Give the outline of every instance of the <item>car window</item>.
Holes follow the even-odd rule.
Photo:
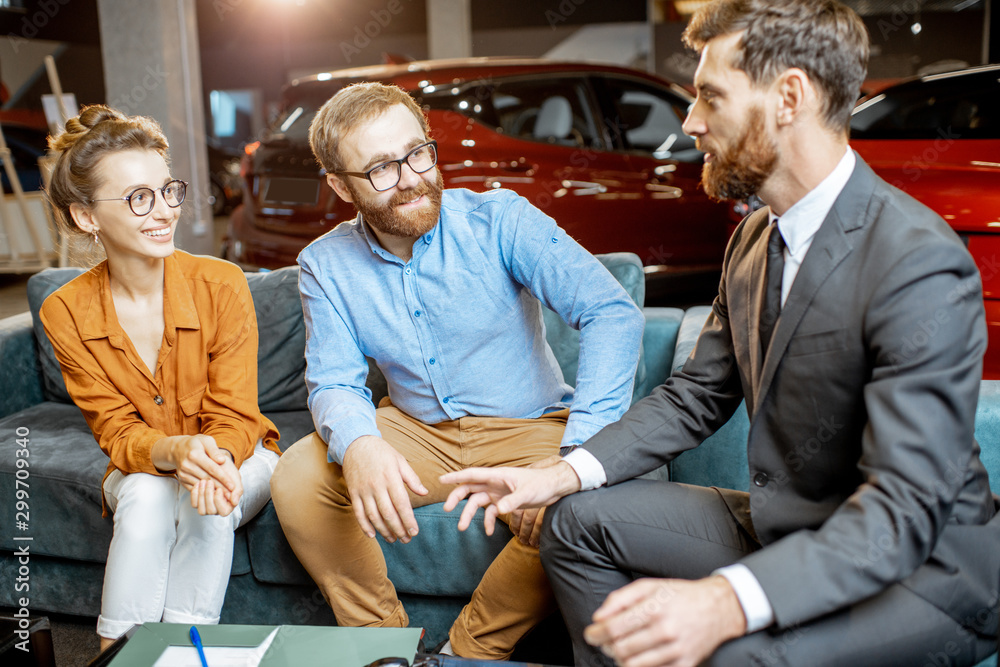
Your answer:
[[[491,127],[496,127],[497,123],[491,102],[493,91],[492,84],[488,82],[467,84],[460,89],[449,87],[428,87],[413,93],[417,102],[427,110],[440,110],[460,113]]]
[[[695,148],[695,139],[683,133],[682,124],[687,112],[688,102],[680,97],[641,82],[608,77],[603,80],[608,93],[611,114],[605,121],[608,130],[618,141],[624,149],[648,154],[657,159],[672,159],[695,162],[702,160],[702,153]]]
[[[930,84],[888,91],[860,104],[855,110],[851,123],[852,137],[858,139],[934,139],[940,137],[942,130],[957,134],[962,138],[1000,138],[1000,86],[994,77],[989,77],[985,86],[970,85],[975,80],[971,77],[963,77],[967,83],[960,88],[935,88]]]
[[[309,127],[314,116],[323,102],[305,99],[291,101],[274,120],[269,127],[265,141],[285,139],[294,144],[308,144]]]
[[[497,130],[509,136],[538,142],[577,147],[601,147],[589,100],[589,95],[586,81],[581,78],[549,78],[542,80],[502,80],[494,83],[491,87],[492,112]]]

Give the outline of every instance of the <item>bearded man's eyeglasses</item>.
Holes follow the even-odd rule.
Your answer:
[[[339,175],[344,175],[367,179],[375,190],[380,192],[388,190],[396,186],[401,178],[402,163],[406,163],[416,174],[422,174],[433,168],[437,162],[437,142],[432,140],[414,148],[402,158],[381,163],[364,172],[355,172],[345,171],[335,172]]]

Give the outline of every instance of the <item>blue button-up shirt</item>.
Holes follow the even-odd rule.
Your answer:
[[[319,436],[329,444],[329,460],[342,463],[348,445],[362,435],[379,435],[370,391],[364,386],[368,368],[365,356],[372,358],[384,375],[393,405],[422,422],[432,424],[465,416],[531,418],[566,407],[571,409],[562,445],[579,444],[622,415],[630,403],[644,321],[640,311],[614,277],[551,219],[514,192],[499,190],[482,194],[460,189],[445,190],[438,224],[415,242],[409,262],[384,250],[358,215],[313,242],[299,254],[300,284],[307,333],[306,350],[309,405]],[[568,385],[546,340],[539,300],[582,333],[576,390]]]

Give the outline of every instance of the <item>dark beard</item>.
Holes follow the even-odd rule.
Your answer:
[[[375,204],[363,198],[353,185],[348,186],[354,200],[354,204],[365,222],[377,231],[388,235],[405,238],[417,238],[429,231],[437,224],[442,201],[443,179],[441,173],[437,171],[437,177],[434,183],[421,180],[417,186],[407,190],[397,191],[386,204]],[[422,195],[427,195],[432,204],[430,208],[416,212],[402,213],[396,210],[396,206],[413,200]]]
[[[773,173],[778,157],[776,145],[766,133],[762,108],[756,107],[750,110],[743,131],[738,140],[730,149],[714,153],[713,160],[703,166],[702,177],[702,186],[709,197],[718,200],[743,200],[757,193],[767,179]]]

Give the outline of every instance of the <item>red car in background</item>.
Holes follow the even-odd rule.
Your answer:
[[[283,92],[282,113],[259,144],[252,144],[242,163],[245,197],[230,219],[224,256],[245,266],[274,268],[294,263],[298,252],[313,239],[356,214],[352,206],[341,201],[325,183],[325,175],[313,158],[307,142],[309,124],[318,108],[343,86],[360,81],[376,80],[395,84],[410,92],[427,111],[433,137],[439,142],[439,166],[447,188],[462,187],[480,191],[496,188],[511,188],[553,217],[567,232],[593,253],[631,251],[642,259],[651,286],[659,292],[667,282],[656,278],[682,278],[671,283],[690,284],[695,276],[710,276],[715,286],[728,236],[729,206],[710,201],[699,186],[703,155],[680,128],[692,99],[685,89],[640,71],[620,67],[523,59],[487,59],[481,58],[375,66],[327,73],[292,82]]]
[[[851,145],[884,180],[908,193],[940,214],[962,237],[979,268],[983,284],[989,340],[984,367],[984,379],[1000,379],[1000,66],[985,66],[949,73],[925,76],[892,86],[860,102],[854,111],[851,123]]]

